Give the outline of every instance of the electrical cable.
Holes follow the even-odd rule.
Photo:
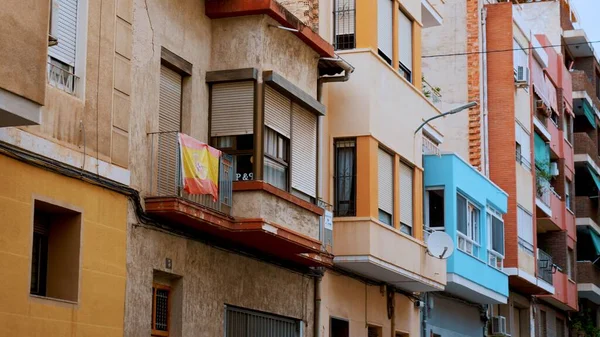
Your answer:
[[[600,40],[594,41],[568,44],[550,45],[535,47],[520,48],[516,48],[496,50],[491,50],[471,52],[467,52],[444,54],[438,54],[422,56],[422,58],[435,58],[444,57],[459,56],[463,56],[477,54],[485,54],[506,52],[510,52],[522,50],[530,50],[539,49],[552,48],[566,46],[584,45],[591,44],[595,44],[600,43]]]

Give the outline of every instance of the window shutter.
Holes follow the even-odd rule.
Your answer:
[[[407,17],[402,11],[399,11],[398,34],[399,43],[398,44],[399,48],[400,62],[407,68],[412,72],[412,59],[413,55],[412,38],[412,20]]]
[[[165,133],[159,134],[158,155],[158,191],[159,195],[177,195],[178,177],[177,166],[178,158],[178,146],[177,133],[181,128],[181,107],[182,85],[182,78],[180,74],[164,66],[161,65],[159,103],[159,131]]]
[[[291,102],[289,99],[275,90],[268,86],[265,86],[265,125],[269,127],[289,139],[290,138]]]
[[[77,22],[78,0],[54,0],[52,6],[52,21],[51,28],[54,27],[55,36],[58,40],[58,44],[48,48],[48,55],[73,67],[75,66],[76,43],[77,31]]]
[[[316,197],[317,173],[317,116],[296,104],[293,104],[292,111],[292,149],[291,153],[292,159],[292,188],[296,189],[312,197]]]
[[[392,29],[393,31],[392,24],[393,2],[390,0],[377,0],[378,6],[378,15],[377,19],[378,35],[378,49],[386,55],[390,59],[392,59],[392,54],[393,50],[392,43]]]
[[[242,82],[234,82],[213,84],[211,98],[211,137],[224,136],[244,135],[253,133],[254,109],[254,81],[244,81]]]
[[[520,207],[518,207],[517,219],[518,225],[518,236],[523,240],[533,246],[533,235],[532,216]]]
[[[404,163],[400,163],[399,177],[400,185],[400,219],[401,223],[412,227],[413,223],[413,169]]]
[[[393,156],[381,149],[379,149],[378,156],[378,166],[379,170],[378,175],[378,183],[379,209],[380,209],[392,215],[393,211]]]
[[[531,149],[530,135],[527,132],[521,125],[515,122],[516,140],[521,146],[521,155],[524,156],[527,161],[530,161]]]

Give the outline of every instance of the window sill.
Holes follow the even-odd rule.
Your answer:
[[[267,183],[259,180],[253,181],[237,181],[233,182],[233,192],[246,191],[259,191],[261,190],[285,200],[295,205],[305,209],[320,216],[324,215],[324,209],[321,208],[313,204],[299,198],[286,191],[282,190]]]
[[[78,301],[73,301],[56,298],[31,294],[29,294],[30,298],[46,302],[54,302],[62,304],[72,305],[74,306],[78,305]]]

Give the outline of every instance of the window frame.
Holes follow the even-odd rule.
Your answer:
[[[158,283],[153,283],[152,287],[153,291],[152,298],[152,309],[151,332],[151,336],[168,337],[170,332],[171,324],[171,311],[172,305],[171,301],[172,299],[171,295],[172,291],[170,286]],[[156,318],[156,302],[157,292],[159,289],[168,291],[167,308],[167,331],[159,330],[155,330],[156,324],[155,320]]]
[[[477,258],[479,255],[479,250],[481,247],[481,226],[480,222],[481,212],[481,208],[461,193],[457,191],[457,201],[459,196],[465,199],[466,212],[465,214],[467,223],[466,224],[466,229],[467,233],[462,233],[458,228],[458,210],[457,213],[457,248],[465,253]],[[474,219],[477,219],[477,223],[473,224],[473,215],[475,214],[479,215]],[[463,242],[464,248],[460,247]],[[457,203],[457,211],[458,209],[458,201]]]
[[[356,4],[355,0],[334,0],[333,5],[333,12],[332,10],[333,18],[332,26],[333,38],[333,44],[335,50],[348,50],[356,48]],[[342,15],[352,15],[354,20],[353,25],[353,33],[343,34],[336,34],[340,27],[338,25],[340,12],[342,12],[341,16]],[[343,43],[338,40],[339,37],[347,37],[347,39],[352,41],[346,41],[345,38]],[[342,10],[339,6],[340,2],[344,3]],[[349,4],[347,9],[345,7],[346,2]]]
[[[329,334],[330,336],[334,336],[333,333],[333,321],[335,320],[340,322],[344,322],[346,324],[348,333],[346,337],[350,337],[351,335],[350,331],[351,333],[350,323],[348,319],[345,319],[333,316],[330,316],[329,319]]]
[[[438,186],[436,187],[430,187],[425,189],[424,198],[425,198],[424,203],[424,219],[425,227],[434,231],[445,231],[445,212],[446,208],[445,201],[445,186]],[[430,192],[434,191],[442,191],[443,199],[443,204],[444,208],[442,213],[444,226],[438,226],[432,227],[430,221]]]
[[[263,179],[268,183],[278,188],[287,191],[292,191],[291,182],[291,174],[290,170],[291,166],[291,137],[288,138],[269,127],[265,125],[263,130],[264,150],[263,150],[265,159],[273,162],[278,165],[280,165],[284,168],[286,186],[283,188],[276,186],[267,181],[265,174],[265,170],[266,164],[263,163]],[[268,134],[271,132],[275,137],[277,155],[269,154],[267,143],[269,139]],[[283,157],[279,157],[279,152],[283,152]]]
[[[486,223],[488,235],[487,241],[488,245],[488,264],[494,268],[499,270],[503,270],[503,262],[505,258],[505,254],[496,251],[493,247],[493,218],[500,220],[502,224],[503,232],[504,233],[505,228],[505,224],[501,213],[495,209],[488,206],[486,209]],[[503,234],[502,243],[504,253],[506,248],[505,246],[506,242],[505,235]]]
[[[334,213],[336,217],[349,217],[356,216],[357,180],[356,182],[357,176],[357,164],[357,138],[334,138],[334,149],[333,153],[334,157]],[[341,143],[343,142],[353,142],[352,150],[353,156],[353,167],[351,175],[352,177],[351,198],[354,200],[348,200],[349,206],[349,210],[348,210],[350,214],[342,215],[338,214],[339,206],[341,201],[339,197],[338,184],[338,180],[340,177],[338,175],[339,164],[338,157],[338,151],[341,147],[337,147],[337,143]],[[351,147],[349,146],[344,148]]]

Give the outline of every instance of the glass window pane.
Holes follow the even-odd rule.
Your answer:
[[[354,140],[349,140],[347,141],[337,141],[335,144],[336,148],[335,167],[335,211],[338,216],[355,216],[355,195],[356,185],[354,173],[355,167],[355,144]]]
[[[284,166],[270,159],[265,157],[264,160],[264,169],[265,181],[270,184],[280,189],[287,190],[287,168]]]
[[[457,195],[457,227],[458,231],[466,235],[467,235],[467,209],[466,205],[467,203],[465,198],[460,195]]]
[[[428,213],[429,227],[445,227],[444,218],[444,189],[439,190],[434,190],[428,191]]]

